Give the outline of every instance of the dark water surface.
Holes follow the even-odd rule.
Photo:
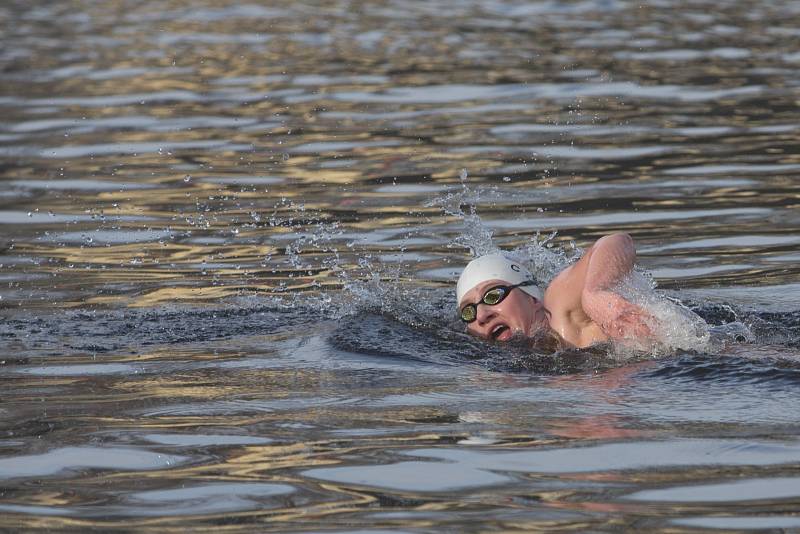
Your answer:
[[[116,531],[422,532],[800,529],[800,155],[800,6],[797,2],[588,0],[582,1],[274,2],[176,1],[55,2],[11,0],[0,5],[0,518],[0,530]],[[473,248],[525,246],[544,274],[555,272],[579,248],[612,231],[628,231],[637,241],[641,263],[668,297],[680,300],[708,322],[708,341],[633,357],[605,347],[552,354],[524,344],[491,345],[465,335],[453,314],[453,280]]]

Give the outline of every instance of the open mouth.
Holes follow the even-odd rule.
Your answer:
[[[498,325],[491,331],[490,336],[493,340],[497,340],[506,332],[510,330],[509,326],[502,324]]]

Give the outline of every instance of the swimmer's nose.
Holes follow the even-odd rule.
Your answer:
[[[492,306],[490,306],[483,304],[477,305],[476,319],[478,324],[482,325],[488,322],[495,317],[495,313]]]

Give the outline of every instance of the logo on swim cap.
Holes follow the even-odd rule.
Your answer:
[[[479,257],[471,261],[465,268],[459,278],[456,289],[458,305],[460,304],[465,294],[478,285],[489,280],[501,280],[511,285],[520,283],[527,280],[536,281],[531,273],[519,264],[509,259],[502,253],[495,253]],[[543,297],[542,291],[535,285],[519,287],[519,288],[540,301]]]

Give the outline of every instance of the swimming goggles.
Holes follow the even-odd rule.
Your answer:
[[[515,285],[505,286],[501,285],[492,287],[486,291],[480,301],[468,304],[461,308],[460,315],[462,321],[466,323],[470,323],[476,320],[477,316],[477,306],[482,303],[491,306],[496,305],[503,301],[513,289],[523,286],[535,285],[533,281],[527,280]]]

